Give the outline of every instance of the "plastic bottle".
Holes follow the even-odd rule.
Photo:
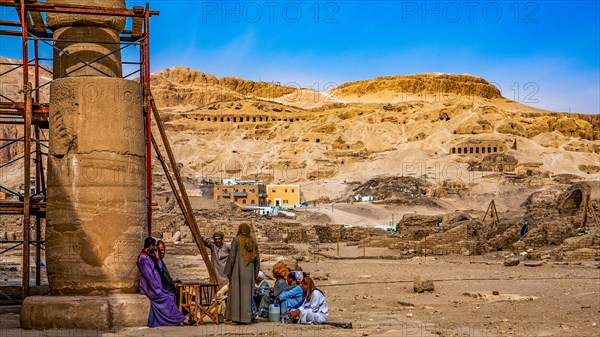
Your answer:
[[[279,322],[280,320],[281,309],[279,305],[280,304],[274,303],[269,306],[269,318],[271,322]]]

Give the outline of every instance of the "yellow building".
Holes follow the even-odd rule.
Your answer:
[[[267,185],[268,205],[271,206],[294,206],[300,204],[300,185]]]

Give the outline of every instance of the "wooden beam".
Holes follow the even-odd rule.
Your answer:
[[[155,139],[153,135],[151,135],[151,141],[154,148],[157,156],[165,174],[178,204],[183,212],[186,208],[177,187],[174,182],[167,164]],[[186,224],[187,222],[187,216],[186,218]]]
[[[20,22],[16,21],[14,21],[0,20],[0,26],[21,27],[19,26],[21,26]]]
[[[23,238],[22,271],[22,299],[24,300],[29,294],[29,270],[30,248],[29,240],[30,232],[30,192],[31,170],[31,127],[32,95],[32,85],[29,81],[25,86],[24,90],[25,102],[27,103],[25,109],[25,116],[24,135],[25,139],[24,146],[24,196],[23,219]]]
[[[43,20],[42,16],[40,12],[32,12],[30,13],[32,20],[33,18],[34,25],[38,33],[45,33],[46,31],[46,26]]]
[[[14,4],[16,5],[15,9],[19,18],[19,22],[23,22],[23,20],[26,20],[27,29],[30,30],[33,26],[28,14],[28,11],[25,11],[25,18],[22,17],[21,10],[21,6],[18,2],[18,0],[14,0]]]
[[[99,6],[91,6],[71,4],[63,4],[59,5],[43,2],[27,2],[27,10],[30,12],[55,12],[75,14],[91,14],[95,15],[118,16],[132,17],[137,16],[144,17],[146,13],[136,14],[133,10],[124,8],[110,8]],[[14,0],[0,0],[0,6],[6,6],[20,8],[20,4]],[[152,16],[159,15],[160,11],[150,10],[148,15]]]
[[[143,22],[143,18],[141,17],[134,17],[132,20],[132,29],[131,33],[132,37],[136,37],[138,38],[142,36]],[[145,9],[141,6],[134,6],[133,9],[134,13],[139,14],[143,14],[144,10]]]
[[[175,179],[177,182],[183,203],[182,211],[199,250],[206,266],[212,283],[216,283],[217,281],[212,265],[205,247],[195,218],[193,212],[179,169],[177,162],[174,156],[162,121],[155,103],[154,99],[150,96],[151,107],[158,130],[170,163]]]

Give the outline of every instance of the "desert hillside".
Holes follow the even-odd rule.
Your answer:
[[[303,200],[337,201],[346,200],[355,193],[356,188],[372,179],[407,178],[420,180],[425,193],[436,199],[436,204],[445,210],[484,208],[493,197],[505,209],[520,208],[531,194],[552,185],[556,176],[568,175],[577,181],[598,181],[600,170],[600,116],[543,111],[501,97],[499,91],[485,79],[476,76],[431,73],[401,76],[389,76],[343,84],[326,92],[282,86],[273,83],[257,82],[231,77],[220,78],[187,68],[176,67],[152,74],[152,90],[168,130],[176,155],[191,186],[224,178],[261,179],[275,183],[301,183]],[[13,84],[4,82],[3,93],[13,98],[18,94],[14,84],[19,82],[18,70],[11,73]],[[166,180],[157,178],[156,192],[167,190]],[[17,154],[14,149],[5,153],[3,159],[8,160]],[[8,127],[2,132],[7,138],[15,129]],[[154,168],[158,174],[162,171],[158,165]],[[394,199],[384,194],[381,199]]]
[[[519,169],[541,175],[574,174],[585,180],[597,180],[600,169],[600,117],[596,115],[558,113],[536,109],[501,97],[497,89],[481,78],[469,75],[428,74],[390,77],[347,83],[325,93],[295,91],[299,104],[292,99],[282,100],[280,96],[249,96],[250,88],[266,88],[283,96],[290,88],[229,78],[215,79],[205,74],[182,68],[173,68],[153,75],[153,92],[160,92],[159,104],[184,170],[191,179],[228,177],[259,178],[277,182],[299,182],[305,185],[304,198],[308,200],[326,197],[333,199],[343,197],[351,190],[350,182],[362,182],[378,176],[412,176],[438,183],[451,179],[469,180],[469,172],[477,171],[494,173],[503,162],[502,172],[518,173]],[[223,88],[220,83],[240,83],[220,90],[228,96],[206,95],[202,88],[209,77],[213,88]],[[499,153],[480,153],[477,145],[496,143]],[[444,176],[443,168],[454,164],[463,173]],[[478,152],[458,154],[458,148],[473,148]],[[185,86],[186,99],[181,101],[180,86]],[[309,99],[313,99],[314,108],[305,108]],[[360,103],[353,101],[360,96]]]

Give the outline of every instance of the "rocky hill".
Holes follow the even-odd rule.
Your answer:
[[[292,93],[297,89],[290,87],[286,87],[271,83],[261,82],[255,82],[232,77],[228,77],[218,78],[212,75],[199,72],[188,68],[174,67],[152,75],[151,78],[153,94],[158,105],[163,107],[174,106],[201,106],[211,102],[220,101],[234,100],[246,98],[260,98],[275,99]]]
[[[476,96],[486,98],[501,98],[500,91],[484,79],[479,77],[468,75],[459,75],[436,73],[426,73],[422,74],[399,76],[388,76],[371,79],[345,83],[333,89],[337,97],[357,97],[373,95],[379,97],[386,92],[401,94],[426,95],[449,94],[460,95],[466,97]]]
[[[504,185],[506,181],[485,177],[499,173],[530,176],[529,185],[545,184],[547,177],[562,174],[572,174],[583,180],[598,180],[600,169],[600,116],[551,112],[537,109],[501,97],[499,91],[484,79],[472,75],[426,74],[386,77],[347,83],[323,93],[262,82],[256,82],[230,77],[219,78],[187,68],[175,67],[152,75],[152,89],[184,173],[191,181],[216,180],[227,177],[258,178],[273,182],[302,183],[302,199],[346,200],[358,183],[381,177],[415,177],[430,182],[437,196],[451,195],[440,189],[460,184],[467,190],[490,196],[506,190],[506,205],[521,205],[533,189],[515,183],[512,189]],[[520,191],[517,199],[510,193]]]
[[[518,207],[535,188],[527,188],[514,181],[507,185],[503,179],[496,180],[484,177],[498,172],[539,177],[534,184],[544,184],[546,177],[561,174],[573,174],[584,180],[598,180],[600,169],[600,117],[596,115],[558,113],[536,109],[501,97],[499,91],[484,79],[468,75],[426,74],[377,78],[344,84],[325,93],[231,79],[218,79],[189,69],[173,68],[153,75],[155,90],[160,92],[160,108],[185,174],[192,180],[216,180],[232,176],[249,179],[258,178],[281,183],[302,183],[303,199],[344,200],[351,194],[356,182],[363,183],[373,178],[398,176],[422,178],[433,184],[432,195],[453,197],[448,186],[465,185],[464,189],[488,195],[481,200],[506,194],[507,199],[497,203]],[[201,87],[217,88],[226,95],[208,94]],[[448,207],[462,208],[460,200],[453,200]],[[261,88],[266,88],[277,95],[262,94]]]

